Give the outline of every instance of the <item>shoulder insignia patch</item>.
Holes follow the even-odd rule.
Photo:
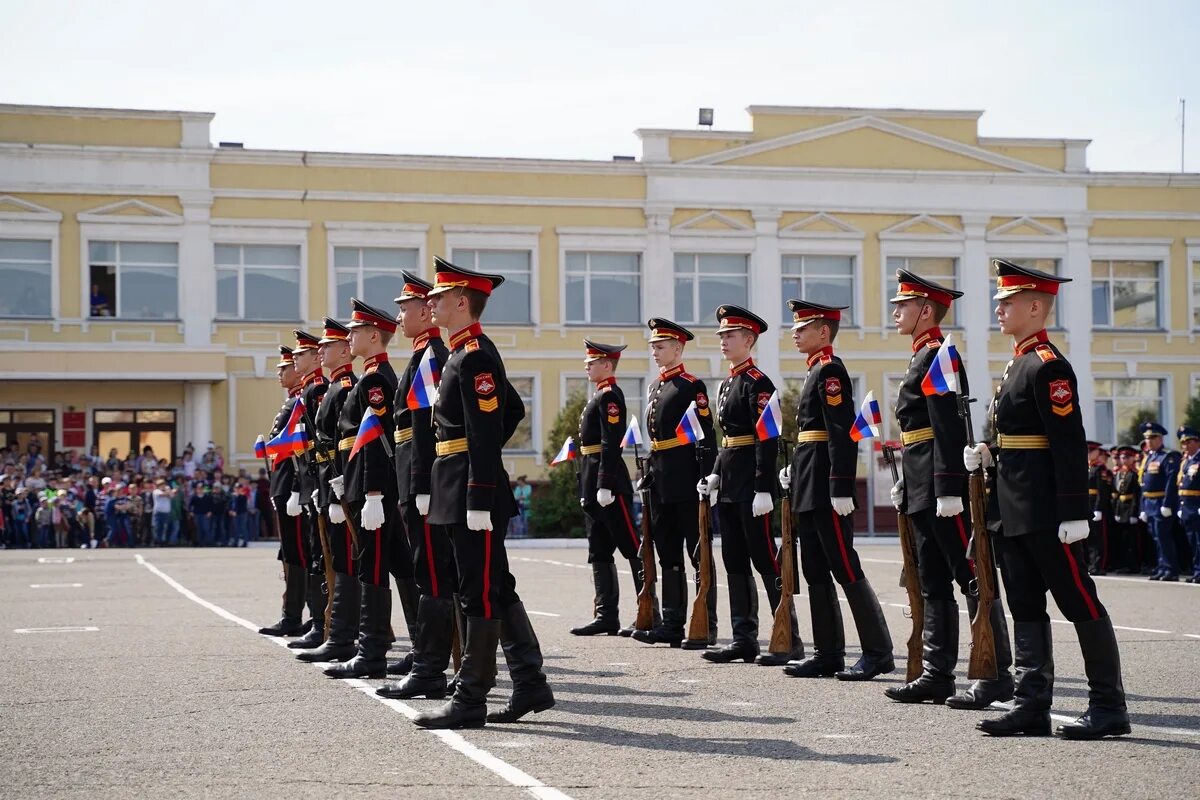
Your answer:
[[[607,384],[599,389],[598,394],[602,394],[611,390],[612,386]]]
[[[685,371],[685,372],[680,373],[678,377],[682,378],[690,382],[696,382],[698,379],[694,375],[690,373]]]
[[[347,377],[343,377],[341,380],[341,386],[348,389],[353,387],[353,381]]]
[[[1043,363],[1057,360],[1058,357],[1050,346],[1042,343],[1035,348],[1036,353]]]
[[[756,381],[761,379],[763,377],[763,373],[755,367],[751,367],[746,373],[751,379]]]
[[[383,405],[384,401],[384,391],[382,387],[372,387],[368,389],[367,398],[370,405],[377,407]]]
[[[927,341],[925,346],[929,349],[934,350],[938,349],[940,347],[942,342],[936,339],[932,339]]]
[[[496,388],[496,384],[491,372],[477,374],[474,380],[475,390],[478,395],[485,396],[493,394]]]
[[[1060,379],[1050,382],[1048,389],[1052,412],[1056,415],[1064,417],[1072,413],[1074,409],[1073,402],[1073,392],[1067,379]],[[1054,357],[1052,352],[1050,357]]]
[[[832,356],[824,355],[819,358],[819,365],[827,365],[833,362]]]
[[[378,364],[373,364],[363,371],[364,376],[375,373],[378,369]]]

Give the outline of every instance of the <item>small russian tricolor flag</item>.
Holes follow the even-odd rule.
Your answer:
[[[440,381],[440,368],[432,347],[427,347],[419,363],[412,382],[409,388],[406,401],[409,409],[414,410],[433,407],[437,400],[437,386]]]
[[[770,397],[756,424],[757,437],[761,442],[780,436],[782,432],[782,413],[778,389]]]
[[[568,436],[558,453],[551,462],[551,466],[570,460],[574,460],[577,455],[577,449],[573,437]]]
[[[376,414],[368,409],[361,422],[353,445],[347,460],[352,460],[359,451],[373,440],[381,438],[385,433],[381,422]]]
[[[676,436],[680,443],[685,445],[704,439],[705,435],[700,424],[696,402],[692,401],[687,408],[680,422],[675,429]]]
[[[960,362],[957,350],[952,342],[951,336],[948,333],[921,384],[922,391],[925,396],[940,395],[959,392],[958,373]]]
[[[254,451],[256,458],[263,459],[267,456],[266,442],[265,437],[261,434],[259,434],[254,444]]]
[[[307,439],[303,423],[299,423],[293,432],[281,431],[279,435],[265,444],[265,449],[267,453],[277,458],[287,458],[302,452],[306,449]]]
[[[644,441],[636,415],[631,415],[629,419],[629,424],[625,433],[621,441],[621,447],[623,448],[628,445],[633,445],[644,446]]]
[[[873,395],[873,391],[868,391],[860,409],[849,432],[850,438],[856,442],[866,438],[879,437],[882,418],[880,407]]]
[[[297,395],[293,406],[286,424],[284,428],[284,432],[289,435],[294,434],[303,421],[304,407],[301,397]]]

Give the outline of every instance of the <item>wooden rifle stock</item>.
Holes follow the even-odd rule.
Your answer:
[[[634,626],[636,630],[651,630],[655,623],[655,589],[657,578],[651,523],[650,491],[646,478],[646,466],[635,442],[635,458],[638,468],[640,490],[642,497],[641,542],[639,550],[642,563],[642,585],[637,597],[638,603],[637,615]]]
[[[922,656],[923,640],[924,602],[920,587],[916,545],[907,514],[898,511],[897,521],[902,557],[901,585],[906,589],[912,626],[907,643],[907,656],[906,681],[911,682],[919,678],[923,671],[923,661]],[[899,482],[899,472],[896,462],[894,449],[885,444],[882,449],[885,462],[890,466],[894,483]]]
[[[797,569],[795,543],[792,528],[790,489],[783,491],[781,499],[781,545],[779,555],[780,576],[779,580],[780,600],[775,610],[768,652],[774,654],[790,654],[794,644],[792,634],[794,609],[792,597],[797,592]],[[784,458],[785,467],[790,465],[786,443],[781,436],[779,442]]]
[[[986,504],[983,466],[969,475],[969,499],[972,533],[966,556],[974,560],[974,579],[972,583],[977,599],[976,613],[971,621],[971,648],[967,675],[970,680],[993,679],[997,677],[997,658],[991,614],[996,594],[994,561],[986,521]],[[975,446],[969,405],[974,399],[959,395],[958,400],[960,416],[964,419],[968,445]]]
[[[713,584],[713,569],[710,509],[710,505],[707,497],[701,497],[699,504],[699,539],[697,547],[698,553],[698,589],[693,603],[687,639],[694,642],[707,642],[709,638],[709,614],[707,598]]]
[[[332,608],[334,596],[335,574],[332,561],[332,553],[326,525],[325,515],[318,506],[313,505],[317,516],[319,539],[322,552],[325,579],[327,592],[327,602],[325,610],[325,640],[327,640],[331,632],[332,616]]]

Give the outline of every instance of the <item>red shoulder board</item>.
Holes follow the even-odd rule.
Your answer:
[[[824,355],[819,358],[819,365],[826,365],[832,363],[833,360],[831,356]]]
[[[322,385],[327,383],[327,379],[323,376],[318,376],[314,379],[313,383],[316,385]]]
[[[932,340],[927,341],[925,346],[929,349],[936,349],[941,346],[942,342],[935,339],[930,339]]]
[[[342,377],[341,380],[341,386],[345,388],[351,388],[353,385],[353,381],[347,377]]]
[[[696,382],[697,378],[690,373],[685,371],[679,374],[679,378],[680,377],[690,382]]]
[[[1049,362],[1057,359],[1058,357],[1050,346],[1045,344],[1036,346],[1035,351],[1039,358],[1044,362]]]
[[[763,377],[763,373],[755,367],[748,369],[746,374],[753,380],[757,381]]]
[[[600,388],[598,393],[602,393],[610,391],[612,387],[610,384],[607,384]]]
[[[464,348],[464,352],[473,352],[479,349],[479,344],[477,339],[471,339],[465,343]]]
[[[367,368],[364,372],[364,376],[367,375],[372,374],[378,370],[378,364],[373,364]]]

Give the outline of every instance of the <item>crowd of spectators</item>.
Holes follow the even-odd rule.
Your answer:
[[[172,461],[158,457],[150,446],[122,457],[115,448],[103,456],[94,445],[86,455],[74,450],[46,453],[37,438],[31,439],[22,451],[15,443],[0,449],[0,546],[7,548],[62,548],[192,546],[245,547],[249,541],[274,536],[266,469],[253,476],[244,469],[227,469],[221,449],[210,442],[199,456],[190,444]]]

